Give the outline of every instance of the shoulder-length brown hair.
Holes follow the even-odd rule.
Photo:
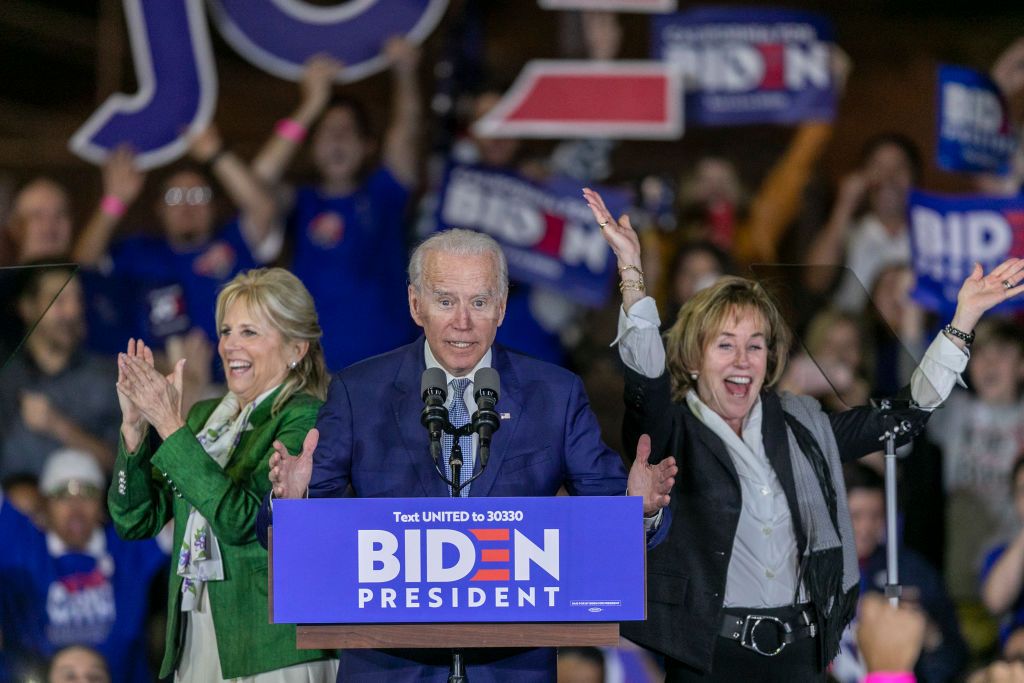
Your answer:
[[[792,337],[774,300],[760,283],[740,277],[728,276],[719,279],[714,285],[699,292],[681,307],[676,321],[665,335],[666,358],[672,386],[672,399],[680,402],[688,391],[696,387],[696,379],[690,374],[700,369],[707,344],[720,333],[729,318],[750,314],[758,315],[764,322],[768,357],[764,387],[771,387],[779,381],[785,369]]]

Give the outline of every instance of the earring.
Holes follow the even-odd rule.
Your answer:
[[[696,371],[692,371],[691,373],[690,371],[690,379],[696,381],[698,377],[698,373]]]
[[[294,360],[293,360],[289,363],[288,367],[292,370],[294,370],[298,367],[298,362]]]

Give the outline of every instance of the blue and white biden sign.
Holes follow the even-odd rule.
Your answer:
[[[275,502],[273,576],[275,623],[412,623],[435,622],[608,621],[644,620],[644,565],[645,541],[640,498],[620,497],[559,497],[551,498],[505,498],[319,499]]]
[[[938,130],[939,135],[937,149],[939,163],[942,168],[953,171],[1005,173],[1009,168],[1011,158],[1017,147],[1016,131],[1011,119],[1006,101],[994,82],[985,74],[961,67],[943,66],[939,72]]]

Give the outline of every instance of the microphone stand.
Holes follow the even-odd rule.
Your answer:
[[[452,454],[449,458],[449,465],[452,469],[452,479],[445,477],[437,458],[434,458],[434,468],[441,479],[452,488],[452,498],[461,498],[462,490],[482,474],[486,463],[480,460],[480,470],[465,483],[462,482],[462,446],[459,442],[461,436],[468,436],[473,433],[473,422],[468,422],[461,427],[456,427],[444,415],[444,432],[453,436],[452,443]],[[469,678],[466,674],[466,656],[462,650],[454,649],[452,653],[452,662],[447,683],[469,683]]]
[[[460,497],[462,490],[482,475],[487,463],[481,458],[480,463],[480,468],[478,472],[465,482],[461,482],[461,471],[463,464],[463,454],[459,439],[463,436],[469,436],[475,433],[472,421],[460,427],[456,427],[449,422],[446,414],[443,428],[444,432],[453,436],[452,451],[449,460],[449,465],[452,471],[452,479],[447,478],[441,468],[440,456],[432,451],[435,469],[439,477],[450,487],[453,498]]]
[[[463,454],[459,437],[472,435],[474,431],[473,420],[460,427],[456,427],[449,422],[446,408],[445,410],[443,431],[453,436],[453,442],[449,462],[452,473],[452,480],[448,479],[441,469],[439,453],[433,447],[431,450],[436,470],[440,478],[450,487],[453,499],[461,496],[461,491],[481,475],[486,467],[486,461],[480,460],[480,471],[463,484],[461,480],[461,471],[463,464]],[[468,677],[465,664],[465,656],[462,650],[454,649],[451,652],[452,659],[447,683],[468,683]]]
[[[499,416],[492,410],[498,398],[498,379],[496,371],[489,370],[490,374],[481,380],[483,369],[476,376],[486,386],[480,390],[484,407],[477,410],[470,421],[460,427],[456,427],[450,422],[448,409],[443,404],[445,391],[435,385],[438,379],[429,377],[427,370],[421,383],[424,400],[427,404],[421,416],[421,421],[430,433],[429,451],[439,477],[450,487],[452,498],[459,498],[463,489],[483,474],[488,463],[490,436],[500,427]],[[459,438],[479,433],[480,437],[479,454],[479,471],[463,484],[461,477],[464,456]],[[452,659],[447,683],[468,683],[464,652],[454,648],[451,652]],[[441,468],[441,432],[452,435],[453,441],[448,463],[451,471],[452,479],[447,478]]]
[[[892,411],[898,409],[907,409],[916,407],[916,402],[886,398],[871,402],[882,415],[886,430],[879,440],[885,442],[885,452],[884,456],[885,470],[886,534],[887,578],[885,588],[885,596],[893,607],[898,607],[903,588],[899,581],[897,511],[896,468],[896,438],[912,431],[912,424],[906,420],[897,420]]]

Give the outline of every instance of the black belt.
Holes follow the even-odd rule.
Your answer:
[[[737,641],[744,647],[765,656],[779,655],[786,646],[804,638],[814,638],[817,632],[813,610],[809,607],[803,607],[795,616],[783,618],[767,614],[759,614],[753,613],[740,616],[729,614],[723,614],[722,624],[719,632],[720,636]],[[765,641],[765,647],[759,646],[758,637]],[[771,642],[774,647],[768,646],[766,642]]]

